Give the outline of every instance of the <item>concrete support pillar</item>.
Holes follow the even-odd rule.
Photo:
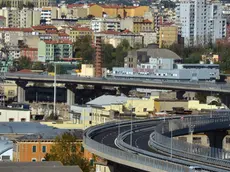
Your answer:
[[[176,94],[176,98],[180,100],[184,99],[183,95],[185,94],[185,91],[177,91]]]
[[[22,81],[18,80],[17,82],[16,80],[17,88],[17,101],[21,103],[25,102],[25,88],[28,82],[26,81]]]
[[[115,94],[119,95],[123,94],[127,96],[128,96],[131,89],[132,88],[126,87],[120,87],[117,89],[117,93]]]
[[[67,92],[67,104],[70,106],[74,104],[75,102],[75,95],[76,85],[74,84],[66,84]]]
[[[221,149],[223,149],[223,141],[224,137],[228,134],[227,131],[212,131],[204,133],[208,136],[210,147]],[[217,155],[215,154],[219,152],[216,152],[213,148],[211,151],[211,156],[214,157],[220,156],[221,155]]]

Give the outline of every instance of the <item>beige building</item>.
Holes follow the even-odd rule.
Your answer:
[[[85,77],[95,77],[95,69],[93,65],[94,64],[82,64],[81,67],[81,73],[79,73],[80,76]]]
[[[24,4],[32,3],[35,7],[42,8],[40,7],[51,5],[56,3],[56,1],[54,0],[35,0],[37,1],[31,0],[0,0],[0,4],[3,6],[6,6],[4,5],[8,4],[12,7],[16,7],[16,8],[20,7]]]
[[[101,36],[103,41],[108,44],[112,44],[115,48],[120,44],[122,40],[127,40],[129,43],[131,47],[135,47],[136,43],[137,44],[143,45],[143,36],[138,34],[135,34],[129,31],[130,30],[125,30],[122,32],[117,32],[115,31],[109,30],[107,31],[99,32],[94,34],[95,38],[98,37],[96,36]],[[95,40],[97,39],[93,39]]]
[[[20,12],[18,8],[9,8],[3,7],[5,8],[0,9],[0,16],[4,16],[6,20],[5,23],[6,21],[6,27],[20,27]]]
[[[161,48],[165,46],[166,46],[166,47],[178,42],[178,27],[176,26],[162,26],[160,27],[159,36],[159,48]]]
[[[23,28],[27,28],[33,26],[39,25],[40,23],[41,12],[40,9],[33,9],[23,8],[20,12],[20,27]]]
[[[2,107],[1,109],[0,107],[0,122],[30,122],[30,110],[22,109],[18,109]]]
[[[141,30],[140,35],[144,36],[143,37],[144,46],[146,46],[153,43],[157,43],[157,33],[153,31],[142,31]]]

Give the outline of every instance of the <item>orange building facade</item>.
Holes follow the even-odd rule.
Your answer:
[[[129,6],[109,5],[100,5],[94,4],[89,7],[89,14],[94,16],[97,17],[103,17],[103,15],[105,15],[111,17],[115,17],[120,16],[122,18],[129,17],[133,17],[137,16],[141,17],[144,16],[145,12],[147,12],[149,11],[149,7],[147,6]]]
[[[35,140],[21,140],[15,141],[13,151],[13,161],[22,162],[28,162],[35,161],[39,162],[41,161],[45,161],[45,157],[46,153],[50,153],[50,151],[52,147],[54,144],[54,140],[43,140],[37,139]],[[77,150],[81,151],[86,159],[90,160],[93,158],[93,154],[86,150],[84,150],[82,146],[81,147],[82,141],[78,141],[76,144],[77,148]]]

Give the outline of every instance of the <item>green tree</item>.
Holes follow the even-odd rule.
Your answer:
[[[92,46],[92,40],[90,36],[85,36],[81,37],[78,37],[75,43],[74,44],[73,48],[74,50],[75,58],[83,58],[84,62],[88,63],[92,63],[94,55],[94,48]]]
[[[14,68],[18,71],[24,69],[31,69],[32,65],[31,59],[25,56],[20,57],[19,59],[15,60],[13,64]]]
[[[130,50],[130,46],[128,41],[126,40],[122,40],[120,44],[116,47],[116,52],[115,50],[116,56],[116,66],[119,67],[123,67],[124,65],[124,59],[127,55],[129,50]]]
[[[77,165],[85,172],[90,172],[93,170],[93,166],[90,165],[89,161],[84,158],[83,159],[83,154],[78,149],[81,145],[80,146],[78,142],[77,144],[77,139],[75,135],[70,133],[64,133],[63,135],[59,136],[56,137],[55,142],[50,151],[50,153],[46,154],[45,159],[48,161],[60,161],[64,164],[62,165]]]
[[[102,47],[102,51],[103,63],[103,67],[105,67],[109,69],[112,69],[113,65],[114,67],[116,62],[115,47],[114,49],[113,45],[109,44],[103,44]]]
[[[44,66],[42,62],[34,62],[32,66],[32,69],[35,70],[44,70]]]

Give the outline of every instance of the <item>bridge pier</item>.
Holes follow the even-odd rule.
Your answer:
[[[116,94],[119,95],[123,94],[127,96],[128,96],[130,91],[131,91],[131,88],[129,87],[119,87],[117,90]]]
[[[76,85],[74,84],[67,84],[65,85],[67,89],[67,104],[70,106],[74,104],[75,104],[75,95]]]
[[[16,80],[17,88],[17,102],[23,103],[24,101],[25,103],[25,88],[28,82],[26,81],[22,81],[18,80],[17,82]]]
[[[223,149],[223,141],[224,137],[228,134],[227,131],[208,131],[210,132],[206,132],[204,133],[208,136],[209,142],[210,147],[216,148]],[[211,155],[212,157],[216,157],[217,156],[215,151],[214,150],[213,148],[211,151]]]

